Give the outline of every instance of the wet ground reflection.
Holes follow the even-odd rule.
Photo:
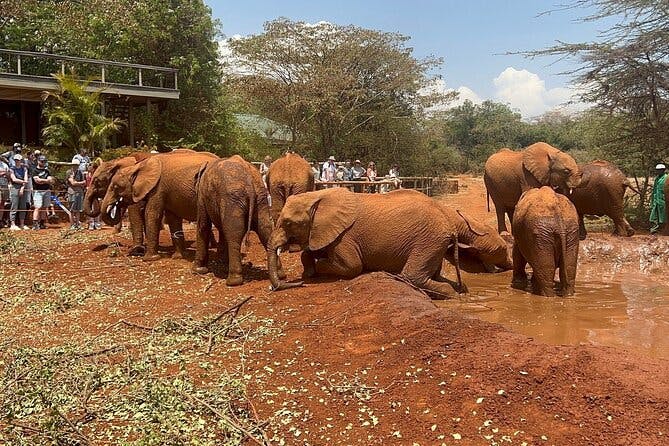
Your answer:
[[[511,273],[466,275],[465,279],[470,291],[469,295],[454,300],[437,302],[439,306],[456,309],[484,320],[499,323],[517,332],[554,344],[569,344],[588,343],[632,349],[653,357],[669,358],[669,289],[666,278],[634,272],[601,273],[597,265],[579,265],[576,295],[568,298],[545,298],[510,289]]]

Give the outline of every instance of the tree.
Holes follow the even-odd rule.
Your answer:
[[[101,100],[100,96],[101,90],[87,93],[88,82],[80,82],[73,76],[59,74],[54,76],[59,82],[59,92],[45,94],[46,106],[43,111],[48,124],[42,129],[42,134],[47,145],[64,145],[76,152],[79,148],[86,148],[89,153],[95,154],[98,149],[104,149],[110,135],[120,130],[123,122],[116,118],[108,118],[100,114]]]
[[[223,154],[228,153],[232,144],[230,138],[234,133],[234,120],[220,117],[230,115],[221,85],[222,75],[218,51],[219,23],[211,17],[211,9],[201,0],[1,0],[3,12],[0,27],[4,47],[21,50],[40,51],[74,56],[179,68],[179,87],[181,95],[179,100],[161,104],[155,113],[144,112],[145,127],[154,129],[158,139],[205,147]],[[136,75],[133,71],[110,68],[107,75],[110,80],[123,80]],[[89,74],[78,67],[78,74],[84,78]],[[25,61],[24,65],[27,73],[33,61]]]
[[[398,34],[321,22],[314,25],[282,18],[265,24],[263,33],[229,41],[232,52],[235,71],[231,81],[250,103],[252,109],[290,128],[296,148],[322,158],[334,152],[340,155],[375,158],[384,157],[384,151],[390,148],[394,155],[409,159],[410,145],[416,128],[417,118],[425,105],[426,98],[418,92],[430,79],[426,72],[440,63],[437,59],[418,60],[413,57],[411,48],[405,47],[408,37]]]
[[[634,163],[625,163],[636,172],[643,172],[643,190],[647,189],[650,168],[658,161],[669,156],[669,96],[669,9],[665,0],[577,0],[571,6],[595,8],[596,12],[583,18],[588,22],[615,17],[615,24],[599,34],[598,41],[583,43],[559,43],[553,47],[526,53],[530,57],[546,55],[573,58],[579,62],[579,67],[568,74],[574,75],[573,82],[583,88],[581,100],[595,104],[597,110],[609,115],[610,124],[618,130],[604,146],[614,151],[611,155],[622,155]],[[642,194],[640,207],[642,208],[646,197]]]

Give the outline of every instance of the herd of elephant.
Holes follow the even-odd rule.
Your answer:
[[[242,253],[248,231],[256,232],[267,253],[268,274],[274,291],[299,286],[303,282],[286,282],[280,259],[281,250],[302,251],[303,279],[319,274],[353,277],[365,271],[385,271],[399,275],[437,299],[467,291],[460,277],[460,267],[468,271],[489,272],[514,269],[512,287],[527,287],[526,264],[532,266],[532,292],[544,295],[555,295],[553,279],[558,268],[563,295],[573,294],[579,239],[585,237],[583,214],[609,215],[614,221],[618,235],[631,235],[633,231],[622,214],[624,189],[630,187],[624,175],[613,165],[599,161],[579,167],[570,156],[544,143],[537,143],[519,152],[504,149],[488,158],[484,180],[497,211],[498,231],[417,191],[403,189],[384,194],[358,194],[341,187],[315,191],[313,172],[307,161],[291,152],[271,164],[264,183],[257,168],[239,156],[220,158],[211,153],[180,149],[161,154],[138,153],[103,163],[94,174],[84,200],[84,210],[90,217],[99,216],[109,225],[118,225],[126,208],[134,244],[129,255],[143,255],[146,261],[158,260],[159,232],[166,222],[175,248],[174,258],[184,258],[185,248],[182,220],[197,221],[197,237],[193,273],[209,273],[209,246],[216,244],[220,260],[227,265],[227,286],[243,284]],[[502,232],[506,231],[505,214],[509,215],[515,239],[511,259]],[[444,257],[455,266],[455,281],[442,277],[441,270]],[[212,224],[218,230],[218,242],[213,241]]]

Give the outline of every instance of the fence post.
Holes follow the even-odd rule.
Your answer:
[[[103,84],[106,83],[106,72],[105,67],[106,66],[102,65],[101,72],[101,80]]]
[[[139,82],[139,86],[143,86],[142,71],[140,68],[138,71],[139,75],[139,79],[138,77]]]
[[[22,74],[21,57],[21,55],[17,55],[17,74],[20,75]]]

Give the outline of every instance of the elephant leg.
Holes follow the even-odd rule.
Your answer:
[[[162,207],[157,204],[147,203],[145,214],[147,250],[144,259],[146,261],[153,261],[161,258],[158,252],[159,238],[160,229],[162,228],[162,221],[163,211]]]
[[[581,240],[585,240],[587,236],[587,231],[585,227],[583,214],[579,214],[578,216],[579,220],[579,239]]]
[[[172,242],[175,248],[175,252],[172,257],[175,259],[181,259],[185,257],[185,239],[183,229],[183,220],[176,215],[166,210],[165,215],[165,219],[169,229]]]
[[[226,281],[226,285],[231,286],[241,285],[243,282],[241,246],[246,233],[247,213],[245,209],[233,208],[235,209],[227,209],[225,216],[221,215],[221,228],[220,232],[224,234],[227,247],[228,259],[228,273]]]
[[[143,256],[146,250],[144,246],[145,216],[145,203],[139,203],[128,206],[127,210],[133,242],[134,246],[129,251],[128,255],[133,256]]]
[[[454,297],[454,291],[462,291],[457,289],[457,285],[440,275],[442,260],[445,254],[445,249],[426,249],[416,250],[408,259],[402,270],[401,275],[418,287],[427,290],[434,299],[444,299]]]
[[[341,241],[335,248],[327,251],[327,257],[318,259],[315,264],[315,269],[317,274],[352,278],[357,276],[362,273],[363,269],[362,259],[353,245],[347,246]]]
[[[219,236],[217,250],[217,254],[219,259],[224,265],[228,266],[228,245],[223,231],[219,229]]]
[[[534,294],[546,296],[550,297],[555,296],[554,282],[556,266],[554,253],[549,253],[549,255],[543,256],[540,261],[535,261],[532,265],[532,288]]]
[[[508,232],[506,225],[505,218],[505,208],[500,204],[494,203],[495,207],[496,214],[498,227],[498,233],[507,232]]]
[[[251,228],[255,231],[259,238],[261,243],[266,250],[269,245],[270,238],[273,228],[273,224],[269,216],[269,210],[261,204],[256,209],[256,216],[248,216],[254,220]],[[277,257],[277,272],[279,280],[284,280],[287,276],[282,266],[281,260]]]
[[[571,237],[568,233],[566,241],[567,251],[568,252],[562,253],[564,264],[564,273],[561,266],[560,270],[560,279],[563,296],[570,296],[574,294],[578,259],[578,240],[574,233]]]
[[[527,261],[520,251],[517,245],[517,241],[515,241],[513,247],[512,252],[513,264],[512,287],[518,289],[524,290],[527,285],[527,275],[526,270]]]
[[[313,252],[308,250],[304,250],[301,255],[301,260],[303,267],[303,271],[302,278],[305,279],[314,277],[316,274],[316,262],[315,257]]]
[[[209,272],[208,266],[209,254],[209,248],[212,236],[212,228],[211,220],[206,210],[199,206],[198,209],[197,228],[196,251],[193,268],[193,272],[197,274],[205,274]]]
[[[613,233],[614,235],[625,236],[629,237],[635,234],[634,230],[625,218],[622,208],[620,209],[616,209],[610,216],[614,222],[615,228]]]
[[[513,207],[506,209],[506,213],[508,217],[509,221],[512,226],[513,223],[513,219],[515,208]],[[506,229],[506,226],[505,227]]]

